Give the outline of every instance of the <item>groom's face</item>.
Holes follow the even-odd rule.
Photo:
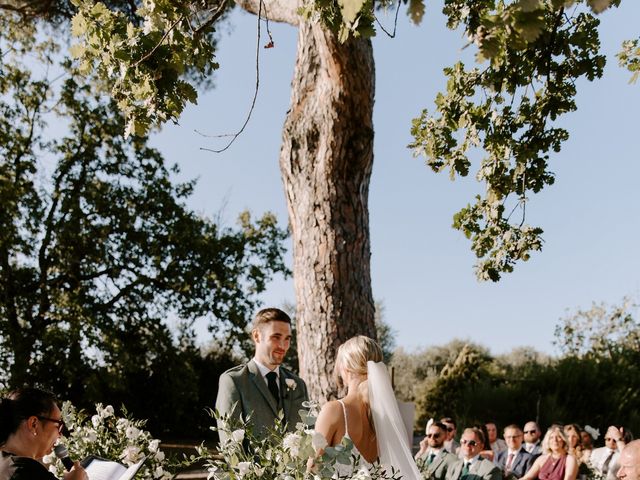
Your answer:
[[[262,325],[253,332],[253,338],[256,348],[256,357],[259,362],[272,369],[282,363],[290,346],[291,338],[291,328],[288,323],[280,321],[272,321]]]

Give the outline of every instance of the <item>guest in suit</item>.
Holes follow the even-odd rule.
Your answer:
[[[509,478],[513,479],[523,477],[531,467],[534,461],[533,456],[526,451],[523,446],[523,433],[519,426],[514,424],[507,426],[504,430],[504,437],[507,449],[497,454],[495,462],[498,467],[503,471],[503,475],[505,479]]]
[[[461,448],[462,458],[450,467],[446,476],[446,480],[502,480],[502,474],[500,469],[492,462],[481,457],[480,452],[484,449],[485,441],[485,437],[481,429],[473,427],[465,429],[460,440]]]
[[[447,432],[447,438],[445,442],[444,447],[447,451],[454,454],[458,454],[460,449],[460,445],[455,439],[457,431],[456,426],[455,420],[451,417],[444,417],[439,421],[446,426]]]
[[[525,425],[523,433],[524,435],[524,446],[528,453],[529,453],[535,458],[542,454],[542,449],[540,439],[542,435],[539,427],[537,423],[533,421],[528,421]]]
[[[420,450],[415,457],[419,468],[426,480],[444,480],[448,469],[452,465],[458,461],[458,457],[444,449],[444,443],[448,432],[445,425],[440,422],[429,423],[425,439],[420,442]]]
[[[607,430],[605,436],[605,446],[593,450],[590,457],[590,464],[596,471],[600,472],[606,480],[615,480],[620,464],[620,453],[627,442],[631,440],[629,433],[625,431],[624,427],[620,427],[612,425]]]
[[[568,454],[569,447],[567,439],[561,426],[556,425],[552,425],[546,433],[542,443],[542,453],[535,461],[530,469],[520,480],[576,480],[578,472],[578,462],[574,456]]]
[[[273,427],[276,419],[281,412],[289,430],[293,430],[300,419],[298,411],[302,408],[302,403],[308,399],[307,389],[304,381],[281,365],[290,346],[291,336],[291,318],[284,312],[276,308],[269,308],[259,311],[255,316],[251,333],[255,346],[255,357],[246,364],[237,366],[220,375],[216,407],[217,411],[223,415],[229,414],[233,418],[241,418],[245,420],[250,417],[254,435],[258,438],[264,438],[269,428]],[[226,441],[226,433],[219,431],[221,443]],[[218,428],[223,427],[218,421]]]
[[[617,478],[620,480],[640,480],[640,440],[635,440],[627,444],[622,451],[620,458],[620,467],[617,474]]]

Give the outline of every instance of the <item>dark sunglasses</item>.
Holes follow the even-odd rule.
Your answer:
[[[60,432],[61,434],[65,427],[65,422],[61,419],[55,419],[47,417],[41,416],[37,416],[37,418],[43,421],[47,421],[58,424],[57,425],[57,427],[59,434]]]
[[[427,436],[425,437],[430,438],[436,438],[440,437],[440,433],[430,433],[425,435]]]
[[[455,428],[453,427],[446,427],[446,429],[449,433],[450,432],[454,431]]]
[[[536,430],[530,430],[526,431],[525,429],[524,434],[532,434],[536,433]]]
[[[461,445],[468,445],[472,447],[476,446],[477,444],[478,443],[474,440],[468,440],[464,439],[460,441]]]

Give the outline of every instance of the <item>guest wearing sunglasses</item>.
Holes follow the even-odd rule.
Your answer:
[[[448,433],[446,427],[443,423],[429,421],[426,431],[426,437],[420,442],[420,450],[415,457],[419,468],[426,480],[444,480],[448,469],[459,460],[457,456],[447,451],[444,447],[444,443]]]
[[[536,457],[540,456],[542,453],[542,449],[540,439],[542,435],[541,431],[537,423],[533,421],[528,421],[525,425],[523,433],[524,435],[524,446],[525,450],[533,456]]]
[[[13,391],[5,398],[0,399],[0,480],[56,480],[55,476],[40,462],[41,458],[51,452],[64,427],[64,423],[61,417],[61,412],[52,394],[35,388],[25,388]],[[87,474],[77,461],[69,472],[64,475],[65,480],[87,480]]]
[[[444,424],[447,430],[447,437],[444,446],[449,453],[458,454],[460,449],[460,444],[456,440],[456,424],[454,419],[450,417],[444,417],[439,421]]]
[[[494,463],[480,456],[485,446],[485,435],[481,429],[476,427],[464,429],[461,439],[461,458],[448,470],[446,480],[502,480],[502,472]]]
[[[591,454],[590,461],[592,467],[598,471],[605,480],[615,480],[620,464],[620,453],[626,444],[634,438],[624,427],[620,426],[611,425],[607,430],[604,438],[605,446],[593,450]]]

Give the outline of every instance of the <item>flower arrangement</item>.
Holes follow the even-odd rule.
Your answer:
[[[135,464],[145,456],[146,460],[137,474],[137,478],[160,480],[166,480],[171,479],[173,475],[167,471],[167,463],[164,453],[159,449],[160,441],[154,438],[148,431],[144,430],[145,420],[134,420],[127,417],[125,412],[124,417],[115,416],[113,407],[109,405],[103,407],[101,403],[96,405],[96,414],[90,417],[83,411],[79,411],[69,402],[64,402],[62,409],[62,416],[69,433],[60,440],[67,448],[71,458],[82,459],[91,455],[118,462],[128,466]],[[61,478],[65,470],[61,462],[52,453],[43,459],[53,473]]]
[[[377,463],[365,467],[359,456],[353,449],[353,443],[346,437],[340,444],[333,447],[328,446],[323,435],[313,430],[317,413],[317,405],[306,401],[304,405],[308,410],[300,410],[301,420],[293,431],[287,431],[282,421],[277,419],[275,426],[259,439],[252,434],[250,417],[244,421],[220,416],[211,412],[219,421],[220,428],[211,427],[220,432],[225,441],[221,442],[218,455],[213,455],[202,445],[198,450],[199,458],[192,457],[192,461],[204,459],[210,480],[325,480],[332,479],[349,480],[397,480],[399,477],[392,469]]]

